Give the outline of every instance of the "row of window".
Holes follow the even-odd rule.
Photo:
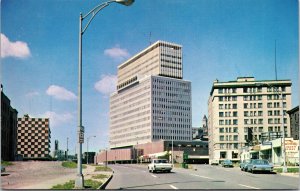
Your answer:
[[[173,81],[169,81],[158,79],[154,79],[154,83],[158,84],[156,83],[160,84],[158,85],[165,84],[170,85],[174,87],[174,86],[179,87],[184,87],[182,88],[189,87],[189,84],[188,84],[184,82]]]
[[[237,109],[237,104],[219,104],[219,109]]]
[[[238,115],[237,111],[233,111],[235,112],[219,112],[219,117],[237,117]]]
[[[177,56],[165,54],[162,53],[161,55],[163,58],[163,56],[171,58],[180,59],[181,59],[181,56]]]
[[[220,135],[219,138],[220,141],[238,141],[238,135]]]
[[[219,101],[237,101],[237,96],[220,96],[219,99]]]
[[[219,88],[218,91],[219,95],[220,94],[226,93],[224,94],[231,93],[236,93],[237,89],[238,88]]]
[[[219,125],[237,125],[238,124],[238,120],[236,119],[232,119],[234,120],[228,119],[230,120],[219,120]]]
[[[228,133],[232,133],[230,132],[237,133],[238,133],[238,127],[228,127],[224,128],[222,127],[220,128],[219,129],[219,133],[226,133],[224,132]]]
[[[248,127],[244,127],[244,133],[248,133],[248,130],[249,128],[253,131],[252,132],[256,133],[254,132],[263,132],[263,127]]]
[[[224,144],[226,143],[220,143],[220,149],[238,149],[238,143],[230,143]],[[226,152],[224,153],[225,152],[221,152],[220,155],[221,158],[226,158]],[[238,157],[234,157],[232,158],[236,158]]]
[[[176,110],[175,109],[183,111],[190,111],[190,107],[179,106],[177,105],[172,105],[158,104],[153,104],[153,107],[156,108],[168,109],[172,109]]]
[[[276,118],[272,119],[268,119],[268,124],[280,124],[281,119],[279,118]],[[287,120],[288,119],[284,118],[284,124],[287,124]]]
[[[244,119],[244,123],[245,125],[250,124],[263,124],[263,119]]]

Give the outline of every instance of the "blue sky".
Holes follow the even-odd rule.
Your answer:
[[[97,15],[83,36],[83,124],[86,130],[85,137],[96,135],[90,142],[89,147],[95,152],[108,146],[109,112],[109,94],[113,91],[116,78],[117,66],[127,59],[145,48],[152,42],[159,40],[169,41],[183,45],[183,61],[184,79],[192,81],[192,88],[193,126],[201,126],[202,115],[207,114],[207,102],[212,84],[215,79],[222,81],[236,80],[237,76],[252,76],[259,80],[270,80],[275,79],[274,61],[274,45],[276,39],[277,45],[277,61],[278,79],[291,79],[293,84],[292,93],[292,107],[299,105],[298,52],[298,0],[156,0],[136,0],[132,6],[126,7],[115,3],[104,9]],[[1,0],[1,82],[4,86],[4,92],[11,99],[11,103],[19,112],[19,118],[27,113],[34,117],[50,117],[52,134],[52,150],[55,138],[59,140],[61,149],[65,149],[67,137],[69,137],[69,148],[72,154],[75,150],[77,123],[77,93],[79,12],[85,14],[95,6],[105,1],[87,0]],[[86,143],[82,147],[85,152]]]

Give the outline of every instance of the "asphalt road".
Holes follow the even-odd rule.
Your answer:
[[[299,190],[299,177],[291,177],[273,173],[269,174],[259,173],[254,174],[242,171],[238,168],[224,168],[219,166],[201,165],[193,165],[196,170],[190,169],[185,169],[177,168],[173,169],[171,173],[149,173],[146,165],[109,165],[114,171],[114,176],[105,189],[228,189],[230,190],[235,189],[239,190],[244,189],[286,189]]]

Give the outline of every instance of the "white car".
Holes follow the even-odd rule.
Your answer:
[[[150,172],[163,171],[170,172],[171,172],[171,171],[173,167],[173,165],[169,163],[168,162],[166,159],[152,159],[151,163],[148,166],[149,173]]]

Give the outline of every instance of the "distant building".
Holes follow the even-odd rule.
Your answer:
[[[18,111],[11,106],[10,104],[10,100],[3,92],[3,87],[1,84],[1,160],[8,161],[14,161],[17,153],[16,154],[17,142],[17,119]]]
[[[18,119],[18,134],[17,151],[19,155],[22,155],[24,160],[33,159],[48,159],[50,156],[50,142],[51,134],[49,120],[48,118],[31,118],[27,115],[24,115],[24,117]]]
[[[290,137],[290,123],[286,111],[291,110],[291,86],[292,84],[290,80],[268,80],[258,81],[253,77],[238,77],[236,81],[220,82],[218,80],[214,81],[208,102],[208,120],[209,142],[209,149],[210,161],[215,160],[219,160],[230,159],[235,161],[239,160],[240,149],[249,144],[258,144],[262,138],[261,135],[262,132],[279,132],[283,131],[281,125],[284,124],[284,129],[286,137]],[[283,108],[284,119],[282,122],[282,109]],[[281,99],[281,92],[283,96],[283,105]]]
[[[103,150],[98,153],[95,157],[95,163],[105,163],[107,162],[111,164],[113,163],[117,163],[121,164],[126,163],[137,163],[150,162],[151,159],[156,158],[165,158],[171,161],[172,147],[172,141],[168,141],[160,140],[161,141],[152,142],[136,145],[132,148],[122,148],[107,150]],[[181,163],[185,160],[186,163],[193,164],[197,163],[200,164],[208,164],[208,141],[173,141],[173,158],[174,162]],[[183,158],[183,154],[187,154],[187,159],[184,159]]]
[[[131,147],[134,145],[161,140],[188,141],[192,141],[191,122],[191,82],[182,79],[183,70],[182,63],[182,46],[168,42],[158,41],[118,66],[118,76],[117,91],[110,96],[110,127],[109,132],[110,148],[123,147]]]
[[[192,138],[193,140],[200,139],[203,137],[203,128],[199,127],[192,127]]]
[[[299,106],[298,106],[286,112],[289,114],[290,120],[291,138],[292,136],[294,140],[299,140]]]

